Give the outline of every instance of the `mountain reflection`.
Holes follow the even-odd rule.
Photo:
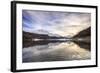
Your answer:
[[[66,42],[66,41],[61,42],[63,41],[57,42],[58,41],[52,42],[43,42],[39,41],[39,42],[34,43],[34,45],[32,45],[29,47],[24,47],[22,51],[23,57],[23,62],[38,62],[53,61],[61,61],[76,60],[83,60],[90,59],[91,57],[91,53],[89,49],[90,49],[90,45],[87,44],[89,43],[84,43],[84,44],[83,46],[83,42],[79,42],[77,43],[77,42],[69,41]],[[80,43],[79,45],[78,43]]]

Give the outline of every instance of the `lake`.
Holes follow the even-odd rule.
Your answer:
[[[23,60],[21,60],[25,63],[30,62],[42,62],[57,61],[64,61],[79,60],[84,60],[91,59],[91,57],[90,44],[81,42],[75,43],[77,42],[73,42],[70,41],[66,42],[53,42],[52,44],[52,42],[45,44],[39,45],[41,44],[36,44],[29,47],[24,47],[22,50],[22,55],[23,59],[22,57]]]

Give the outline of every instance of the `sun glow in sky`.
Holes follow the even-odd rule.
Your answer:
[[[90,13],[86,13],[72,12],[61,12],[47,11],[43,11],[27,10],[23,10],[22,15],[23,16],[22,21],[23,31],[35,33],[42,34],[48,34],[50,36],[59,36],[72,37],[77,34],[81,31],[89,27],[90,27],[91,23],[91,15]]]

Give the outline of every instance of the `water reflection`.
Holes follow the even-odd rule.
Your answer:
[[[91,47],[83,47],[79,44],[77,42],[77,44],[74,42],[54,42],[56,43],[51,43],[39,45],[35,45],[30,47],[23,48],[22,52],[23,54],[23,62],[37,62],[52,61],[61,61],[76,60],[83,60],[90,59],[91,58],[91,54],[90,50],[87,50]]]

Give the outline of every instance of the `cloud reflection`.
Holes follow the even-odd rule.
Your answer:
[[[58,61],[63,60],[61,61],[70,60],[83,60],[90,59],[91,56],[90,51],[86,50],[87,49],[82,48],[73,42],[66,42],[62,43],[50,43],[47,45],[39,45],[31,47],[25,48],[24,47],[23,54],[23,61],[26,62],[34,62],[37,61],[35,62],[50,61]]]

